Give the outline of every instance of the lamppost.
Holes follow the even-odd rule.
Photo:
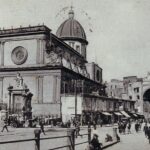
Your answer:
[[[11,95],[13,87],[14,86],[9,85],[9,87],[7,88],[9,92],[8,95],[9,93],[9,103],[8,112],[10,115],[11,111]]]

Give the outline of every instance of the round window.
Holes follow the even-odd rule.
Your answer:
[[[28,54],[27,50],[23,47],[19,46],[15,48],[14,48],[11,55],[12,61],[17,65],[21,65],[22,64],[27,60]]]

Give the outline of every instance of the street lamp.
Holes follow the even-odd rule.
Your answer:
[[[9,87],[7,88],[9,92],[8,95],[9,93],[9,106],[8,111],[10,115],[11,111],[11,95],[13,88],[13,86],[9,85]]]

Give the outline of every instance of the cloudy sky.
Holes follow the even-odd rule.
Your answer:
[[[115,78],[122,79],[122,77],[127,76],[136,75],[140,77],[144,77],[150,69],[150,0],[0,0],[0,28],[11,28],[11,26],[15,27],[32,25],[44,24],[51,28],[53,33],[55,33],[60,24],[66,19],[68,18],[68,10],[72,3],[75,13],[75,17],[81,24],[84,27],[89,43],[87,50],[88,57],[88,61],[94,61],[98,64],[103,68],[103,80],[109,80]]]

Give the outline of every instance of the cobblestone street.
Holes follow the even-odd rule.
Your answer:
[[[0,141],[15,140],[26,139],[30,138],[34,138],[34,128],[11,128],[9,127],[10,132],[7,133],[6,131],[2,133],[0,133]],[[30,150],[34,149],[34,141],[30,142],[17,143],[10,144],[6,144],[0,145],[0,150],[6,150],[21,149],[23,150],[32,149]],[[62,146],[66,145],[67,138],[63,138],[61,139],[43,140],[41,142],[41,150],[58,147],[58,146]],[[66,129],[60,128],[45,128],[46,132],[46,136],[41,133],[41,137],[51,137],[62,136],[66,135]],[[106,127],[98,128],[100,142],[104,142],[104,140],[106,133],[113,134],[113,128],[112,126],[110,127]],[[82,137],[79,136],[79,137],[75,139],[76,143],[81,143],[87,141],[88,141],[88,139],[87,135]],[[87,143],[84,144],[76,146],[76,150],[78,150],[85,149],[85,148],[87,145]],[[83,127],[82,129],[81,127],[81,134],[87,134],[87,127]]]
[[[139,132],[141,133],[136,133],[125,135],[121,135],[121,137],[120,135],[121,139],[120,143],[117,144],[113,146],[108,148],[107,150],[149,150],[150,148],[150,144],[148,143],[148,139],[146,139],[143,132]]]
[[[120,136],[121,140],[120,143],[114,145],[106,149],[111,150],[146,150],[150,149],[150,144],[148,143],[148,139],[145,138],[143,131],[141,131],[138,133],[137,134],[134,130],[134,124],[132,124],[132,128],[131,130],[132,134],[124,134],[126,135],[121,134]],[[0,141],[15,140],[26,139],[30,138],[34,138],[34,128],[11,128],[9,127],[10,132],[7,133],[6,131],[2,133],[0,133]],[[27,142],[10,144],[6,144],[0,145],[0,150],[6,150],[20,149],[25,150],[34,149],[34,141],[30,142]],[[54,148],[60,146],[66,145],[67,138],[65,138],[61,139],[43,140],[41,142],[41,150],[49,149],[50,148]],[[41,137],[53,137],[66,135],[66,129],[60,128],[45,128],[46,132],[46,135],[41,134]],[[104,141],[106,133],[109,133],[111,136],[113,133],[113,126],[109,126],[111,127],[101,127],[103,128],[98,127],[99,138],[100,142],[104,143]],[[88,140],[88,137],[86,136],[81,137],[79,136],[76,140],[76,144],[84,142]],[[85,144],[79,145],[76,146],[76,150],[83,150],[86,148],[87,144],[86,142]],[[81,132],[81,134],[83,134],[87,133],[87,127],[82,127]]]
[[[147,137],[146,139],[143,131],[143,127],[142,125],[142,130],[137,133],[135,132],[134,128],[134,124],[132,124],[131,133],[133,134],[128,134],[122,135],[121,133],[120,137],[121,139],[120,143],[116,144],[113,146],[108,148],[107,150],[149,150],[150,148],[150,143],[149,145],[148,141]]]

